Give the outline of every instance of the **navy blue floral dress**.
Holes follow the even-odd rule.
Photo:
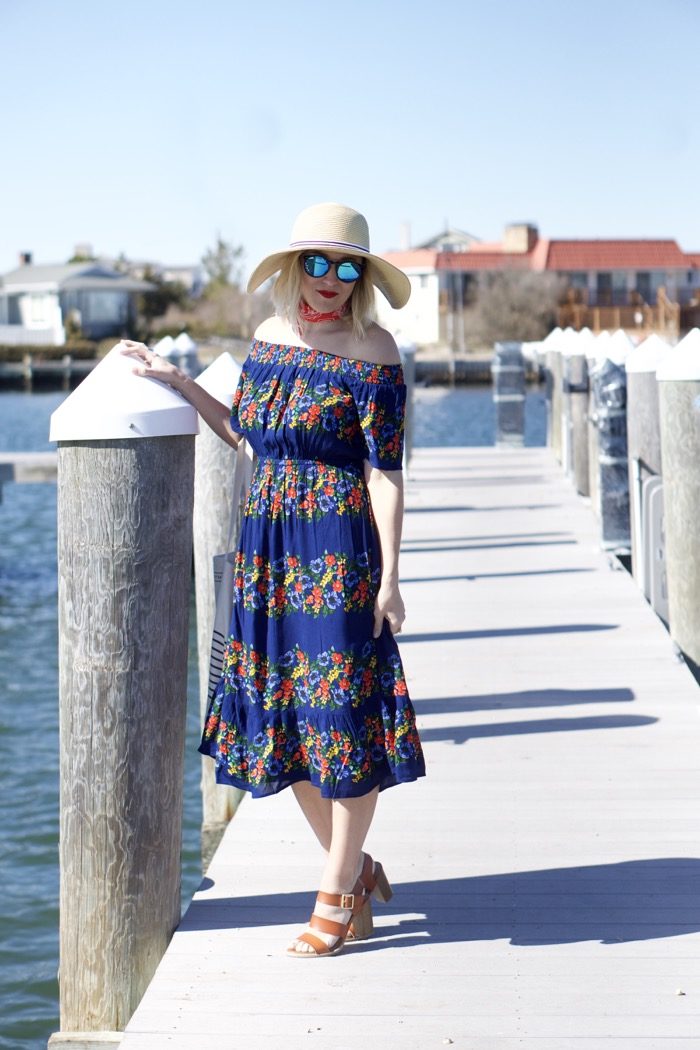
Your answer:
[[[424,762],[397,645],[386,621],[380,638],[373,639],[374,604],[380,578],[380,550],[364,477],[364,461],[385,470],[401,469],[405,388],[400,365],[385,366],[338,357],[319,350],[256,341],[244,366],[232,407],[231,426],[249,441],[259,457],[246,506],[235,570],[234,603],[221,680],[211,700],[200,751],[216,759],[216,781],[244,788],[257,797],[274,793],[298,781],[309,780],[329,798],[358,796],[424,775]]]

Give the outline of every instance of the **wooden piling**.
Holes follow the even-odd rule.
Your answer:
[[[567,471],[573,479],[577,492],[587,497],[590,491],[589,480],[588,447],[588,409],[589,387],[586,355],[582,352],[567,354],[564,358],[563,394],[565,407],[564,414],[568,433],[567,444]]]
[[[664,515],[670,627],[672,637],[698,674],[700,670],[700,537],[697,523],[700,515],[700,394],[700,329],[694,329],[658,368],[664,503]]]
[[[662,473],[659,396],[656,369],[670,349],[667,344],[654,334],[630,354],[625,363],[627,375],[627,424],[631,533],[632,573],[639,584],[646,593],[644,574],[645,544],[643,514],[642,487],[646,479]]]
[[[226,552],[236,471],[236,451],[205,426],[195,441],[195,478],[193,528],[200,694],[200,706],[203,724],[208,702],[209,663],[215,606],[212,560],[214,555]],[[229,821],[235,812],[245,792],[228,786],[217,785],[214,778],[215,766],[210,759],[203,757],[201,782],[203,811],[202,830],[202,855],[205,870]],[[237,529],[232,536],[233,543],[238,541]]]
[[[246,447],[240,447],[240,454],[205,426],[197,437],[195,444],[195,474],[193,526],[201,721],[203,725],[209,699],[210,658],[215,611],[215,596],[212,558],[236,547],[240,533],[242,501],[247,494],[252,473],[252,453]],[[214,762],[203,756],[201,783],[203,809],[201,838],[203,866],[205,870],[229,821],[246,793],[237,789],[216,784]],[[197,378],[197,384],[230,408],[241,371],[240,365],[225,351]],[[234,528],[230,531],[234,498],[239,502],[233,517]]]
[[[69,442],[59,444],[58,531],[61,781],[61,1043],[68,1033],[122,1030],[141,998],[180,918],[180,857],[189,595],[191,578],[194,441],[192,435],[140,440]]]
[[[551,411],[549,420],[550,426],[548,437],[548,442],[558,462],[562,462],[562,358],[561,349],[548,349],[546,359]]]
[[[115,1043],[151,978],[179,920],[183,767],[187,678],[188,616],[192,561],[192,513],[196,412],[165,385],[133,375],[133,363],[115,347],[52,416],[50,439],[58,442],[58,535],[61,786],[60,851],[61,876],[60,983],[61,1031],[50,1038],[49,1047],[68,1045],[86,1050]]]

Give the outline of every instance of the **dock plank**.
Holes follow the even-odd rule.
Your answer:
[[[290,793],[242,804],[124,1037],[123,1050],[231,1050],[250,1038],[274,1050],[316,1047],[415,1050],[451,1045],[469,1050],[575,1050],[690,1049],[700,1032],[700,799],[698,687],[633,581],[599,550],[595,520],[545,450],[417,449],[408,487],[402,574],[408,617],[401,648],[428,760],[426,780],[382,793],[367,847],[384,862],[396,893],[389,905],[375,907],[376,935],[329,961],[288,960],[282,951],[309,916],[322,859]]]

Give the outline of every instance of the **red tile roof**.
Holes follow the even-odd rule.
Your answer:
[[[624,269],[660,270],[688,268],[688,258],[681,250],[675,240],[550,240],[546,269],[561,272],[580,270],[585,271]]]
[[[465,272],[470,272],[492,270],[527,270],[531,268],[531,253],[511,253],[490,251],[484,252],[471,250],[463,253],[449,252],[440,253],[437,259],[437,270],[443,270]]]
[[[674,239],[642,240],[554,240],[540,237],[530,252],[514,253],[504,251],[501,243],[476,243],[472,249],[462,252],[437,251],[424,249],[383,253],[383,257],[402,269],[416,268],[452,272],[472,272],[510,270],[552,271],[556,272],[630,270],[677,270],[700,269],[700,253],[684,253]]]
[[[415,249],[406,251],[393,251],[381,253],[381,257],[401,269],[419,268],[424,269],[435,269],[437,265],[438,251],[427,249]]]

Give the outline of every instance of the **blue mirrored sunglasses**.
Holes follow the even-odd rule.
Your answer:
[[[312,278],[322,278],[329,272],[331,265],[335,266],[337,276],[340,281],[346,283],[353,283],[361,277],[365,261],[350,258],[334,261],[330,260],[324,255],[320,253],[307,254],[302,257],[304,270]]]

